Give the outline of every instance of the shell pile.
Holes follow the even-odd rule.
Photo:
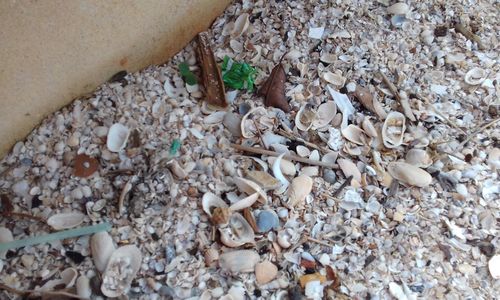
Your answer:
[[[241,69],[245,62],[257,70],[253,90],[225,88],[229,106],[223,110],[205,102],[205,82],[187,86],[178,66],[184,62],[198,78],[203,78],[193,42],[164,65],[154,66],[101,86],[93,95],[82,98],[50,116],[0,162],[0,244],[106,222],[112,225],[111,231],[0,252],[0,283],[21,292],[31,290],[46,298],[59,296],[51,293],[70,293],[86,299],[227,299],[495,299],[500,289],[499,273],[500,163],[499,128],[500,84],[498,3],[492,0],[478,1],[380,1],[255,1],[233,1],[206,34],[218,66],[225,61]],[[275,106],[290,107],[289,113],[268,105],[273,95],[281,101]],[[2,289],[0,299],[18,296]],[[257,95],[264,85],[266,98]]]

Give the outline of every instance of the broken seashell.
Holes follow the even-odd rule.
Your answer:
[[[299,144],[296,148],[296,152],[299,156],[304,157],[308,157],[311,153],[311,152],[307,147],[300,145]]]
[[[378,136],[378,132],[375,127],[373,123],[371,121],[369,117],[365,117],[362,123],[362,128],[364,132],[364,133],[373,138],[377,138]]]
[[[218,261],[219,257],[219,253],[217,249],[211,248],[207,248],[204,253],[205,263],[207,266],[208,267],[215,267]]]
[[[230,112],[228,112],[224,115],[223,122],[224,125],[233,136],[237,137],[241,136],[241,125],[240,127],[241,122],[241,118],[238,114]]]
[[[106,232],[100,232],[95,234],[91,237],[90,244],[91,252],[93,260],[97,270],[102,273],[105,269],[107,265],[112,253],[116,250],[112,239],[110,235]]]
[[[355,110],[347,95],[343,94],[340,93],[336,91],[329,85],[327,85],[327,88],[335,103],[338,108],[342,113],[342,119],[341,128],[343,128],[347,127],[349,118],[354,114]]]
[[[229,209],[231,211],[236,211],[241,210],[248,207],[252,206],[256,201],[259,197],[259,193],[255,193],[238,201],[230,206]]]
[[[226,111],[216,111],[207,116],[204,117],[203,122],[206,124],[211,125],[220,123],[223,121],[225,114],[226,116]]]
[[[318,108],[316,113],[315,118],[312,122],[312,127],[310,127],[314,130],[325,127],[326,126],[332,121],[335,116],[337,112],[337,107],[334,101],[328,101],[325,103],[321,104]]]
[[[288,180],[284,177],[281,170],[282,166],[281,164],[282,158],[284,155],[284,153],[277,157],[272,166],[273,174],[277,180],[278,179],[281,183],[281,187],[277,190],[278,195],[284,192],[288,186],[289,184]],[[295,166],[294,169],[295,171]]]
[[[202,200],[202,207],[204,212],[212,218],[213,208],[228,208],[228,205],[220,198],[216,195],[210,192],[208,192],[203,195]]]
[[[304,104],[297,113],[295,117],[295,123],[296,127],[300,130],[305,131],[309,130],[312,126],[313,122],[316,118],[316,110],[315,112],[310,104]]]
[[[337,56],[335,54],[327,53],[322,53],[322,55],[320,57],[320,61],[329,64],[333,63],[337,60]]]
[[[337,163],[342,171],[346,177],[352,176],[352,179],[357,181],[358,183],[361,182],[361,173],[357,167],[351,160],[345,159],[339,159],[338,158]]]
[[[406,14],[409,10],[409,6],[406,3],[400,2],[397,3],[392,5],[387,8],[387,12],[390,14],[397,15],[402,15]]]
[[[229,208],[217,207],[215,208],[214,208],[212,213],[211,222],[215,225],[227,224],[229,221],[231,215],[231,211]]]
[[[259,212],[256,219],[256,223],[258,231],[259,232],[264,233],[277,228],[279,227],[279,219],[277,214],[272,210],[267,209],[269,210],[264,210]]]
[[[464,80],[467,84],[472,85],[478,85],[480,84],[486,79],[487,75],[485,70],[481,68],[477,67],[475,67],[467,72],[464,77]]]
[[[79,276],[76,282],[76,285],[77,295],[83,298],[91,299],[92,291],[90,286],[90,282],[89,278],[84,275],[80,275],[82,276]]]
[[[47,219],[47,224],[53,228],[53,229],[58,230],[67,229],[75,227],[79,225],[83,222],[85,215],[79,212],[74,212],[72,213],[61,213],[53,215],[51,217]]]
[[[289,176],[293,176],[295,175],[297,170],[296,169],[294,164],[290,161],[283,159],[281,159],[280,165],[280,169],[283,174]],[[277,159],[277,157],[270,157],[269,156],[268,161],[271,166],[272,167]],[[275,175],[274,175],[275,177],[277,176]]]
[[[489,261],[488,264],[488,268],[490,273],[494,280],[495,279],[500,279],[500,255],[496,254],[498,255],[494,255]]]
[[[397,147],[402,144],[403,140],[404,133],[406,129],[405,122],[405,116],[398,112],[390,112],[387,116],[383,125],[382,130],[382,137],[384,146],[388,148],[393,148]]]
[[[388,164],[388,171],[391,176],[395,179],[403,183],[414,186],[420,187],[424,187],[429,185],[432,181],[432,176],[427,172],[416,166],[403,162],[393,162]]]
[[[356,144],[361,145],[366,145],[367,143],[365,136],[365,134],[363,130],[357,126],[350,124],[345,128],[341,130],[342,135],[348,140]]]
[[[319,171],[318,167],[314,166],[309,166],[307,167],[303,167],[301,170],[300,175],[304,175],[303,174],[311,177],[315,177],[318,176],[319,172]]]
[[[12,233],[8,228],[4,227],[0,227],[0,243],[6,243],[14,241]],[[7,250],[2,250],[4,251],[0,251],[0,259],[5,259],[6,257]]]
[[[246,273],[253,272],[256,264],[260,260],[260,256],[256,252],[252,250],[238,250],[224,253],[220,255],[219,260],[219,264],[221,269],[228,271],[232,273]]]
[[[250,24],[249,15],[248,13],[243,13],[235,20],[233,28],[230,34],[232,38],[236,38],[242,35],[248,29]]]
[[[425,168],[429,167],[433,162],[430,156],[427,152],[426,150],[420,149],[410,149],[407,153],[405,158],[405,162],[418,167]]]
[[[240,191],[247,194],[247,195],[251,195],[255,193],[258,193],[263,203],[267,203],[267,197],[266,195],[260,186],[256,183],[250,180],[240,177],[236,177],[235,179],[234,177],[234,182]]]
[[[101,290],[104,295],[108,297],[117,297],[127,293],[130,288],[130,285],[141,265],[142,259],[142,255],[139,249],[134,245],[127,245],[119,248],[114,251],[111,256],[102,277],[102,281]]]
[[[275,178],[268,173],[264,171],[255,171],[251,170],[253,171],[248,171],[246,174],[249,178],[257,183],[265,190],[269,190],[278,188],[280,185],[280,181]]]
[[[293,236],[293,230],[289,228],[285,228],[287,229],[280,230],[278,233],[277,238],[278,243],[282,248],[286,249],[290,247],[292,242],[291,240]]]
[[[125,126],[121,124],[117,123],[114,123],[110,128],[108,132],[107,139],[107,147],[109,151],[114,152],[119,152],[125,148],[130,132],[130,130]]]
[[[255,236],[252,228],[250,225],[242,215],[238,213],[233,213],[230,218],[227,227],[219,228],[221,242],[225,245],[229,247],[238,247],[247,243],[254,243]]]
[[[331,72],[326,72],[322,74],[322,78],[329,83],[338,88],[339,88],[343,87],[346,81],[346,78],[339,74]]]
[[[256,120],[262,116],[267,115],[267,111],[264,107],[260,106],[259,106],[248,111],[243,117],[241,121],[241,126],[240,124],[242,136],[246,138],[251,138],[255,136],[257,134],[258,130],[259,129],[255,128],[256,124],[257,123],[253,121],[254,117]]]
[[[311,192],[313,184],[312,178],[306,175],[300,175],[292,180],[289,192],[288,203],[289,207],[294,207],[298,205],[304,201],[307,195]]]
[[[271,281],[277,276],[278,272],[278,268],[274,264],[269,261],[263,261],[265,262],[258,263],[255,267],[255,272],[256,280],[259,285],[264,284],[265,284]]]
[[[71,288],[75,283],[78,276],[78,271],[74,268],[68,268],[66,269],[60,273],[60,279],[56,279],[47,281],[43,286],[38,289],[40,291],[48,291],[52,290],[57,286],[63,285],[65,289],[66,288]]]
[[[329,152],[326,154],[322,156],[321,161],[327,163],[331,164],[335,164],[336,161],[338,157],[338,152]]]

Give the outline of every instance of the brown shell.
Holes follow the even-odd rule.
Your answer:
[[[74,170],[73,174],[78,177],[88,177],[95,173],[96,172],[100,166],[100,165],[97,159],[91,157],[85,154],[78,154],[74,159]]]

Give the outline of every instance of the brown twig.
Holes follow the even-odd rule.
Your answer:
[[[482,42],[480,38],[480,37],[473,33],[462,24],[461,23],[457,23],[455,26],[455,30],[463,35],[468,39],[474,42],[476,42],[479,49],[482,50],[486,49],[485,45]]]
[[[307,141],[301,138],[294,135],[294,134],[281,129],[279,129],[278,132],[279,134],[284,136],[292,140],[297,141],[302,143],[308,147],[310,147],[322,152],[322,153],[326,153],[330,152],[329,150],[317,145]]]
[[[415,122],[417,120],[416,119],[412,111],[407,97],[402,97],[400,93],[398,91],[396,87],[383,72],[379,71],[384,83],[385,83],[391,92],[399,103],[402,109],[405,116],[411,121]]]
[[[11,293],[18,295],[24,296],[39,295],[53,296],[55,297],[53,298],[58,298],[54,296],[61,296],[69,297],[72,299],[79,299],[86,300],[89,298],[78,296],[80,295],[70,293],[65,291],[66,290],[54,291],[49,291],[27,290],[21,290],[13,288],[4,284],[0,283],[0,290],[4,290]]]
[[[350,176],[346,178],[346,179],[337,190],[334,191],[332,195],[333,198],[336,198],[345,187],[350,184],[351,181],[353,177],[351,174]]]
[[[483,131],[489,127],[493,126],[495,124],[499,121],[500,121],[500,118],[498,118],[482,126],[476,130],[472,133],[468,135],[468,136],[464,141],[460,143],[459,147],[461,148],[473,138],[479,133],[482,131]]]
[[[284,159],[295,161],[311,165],[319,166],[334,169],[338,169],[338,164],[331,164],[323,162],[300,157],[295,155],[284,155]],[[272,156],[275,157],[279,156],[281,153],[260,148],[253,147],[249,147],[236,144],[230,144],[234,149],[246,152]]]
[[[312,242],[325,246],[333,248],[334,246],[325,242],[315,239],[311,237],[307,236],[307,240],[311,242]]]
[[[44,224],[47,224],[45,219],[41,217],[35,216],[30,214],[18,212],[14,212],[10,211],[12,212],[2,212],[1,215],[8,217],[10,216],[24,218],[34,220]]]

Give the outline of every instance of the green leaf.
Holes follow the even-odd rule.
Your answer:
[[[257,70],[248,64],[244,62],[241,63],[235,62],[227,56],[225,56],[221,67],[223,75],[224,84],[228,87],[235,89],[246,89],[252,93],[254,85],[254,80],[257,73]]]
[[[189,85],[193,85],[197,84],[197,79],[194,73],[189,69],[189,65],[185,62],[183,62],[179,64],[179,68],[181,75],[184,79],[187,84]]]

